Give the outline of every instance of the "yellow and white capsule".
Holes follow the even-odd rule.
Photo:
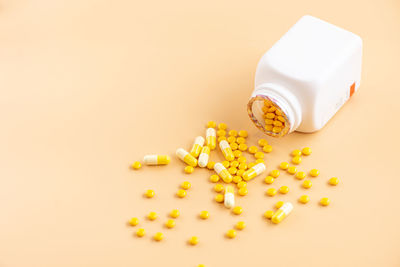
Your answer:
[[[214,169],[218,175],[222,178],[224,182],[229,183],[231,182],[233,178],[231,174],[229,172],[223,165],[222,163],[217,163],[214,165]]]
[[[198,165],[201,167],[206,167],[208,163],[209,159],[210,152],[210,148],[207,146],[203,146],[199,157],[198,160]]]
[[[293,209],[293,205],[289,202],[286,202],[275,212],[271,219],[272,222],[276,224],[280,223],[283,219],[287,217]]]
[[[229,144],[226,140],[221,140],[219,144],[221,150],[226,160],[231,161],[232,161],[236,158],[235,157],[231,148]]]
[[[231,208],[235,205],[234,192],[234,188],[231,186],[226,186],[225,190],[224,201],[224,206],[227,208]]]
[[[205,141],[203,137],[201,136],[197,136],[195,139],[194,143],[190,152],[190,153],[193,157],[198,158],[199,155],[203,146]]]
[[[207,128],[206,133],[206,145],[210,147],[211,150],[214,150],[216,147],[216,130],[213,128]]]
[[[249,169],[245,172],[243,173],[242,178],[246,181],[250,180],[264,172],[266,169],[266,167],[264,163],[259,163]]]
[[[166,155],[145,155],[143,159],[143,162],[147,165],[164,165],[169,164],[171,159],[170,156]]]
[[[178,148],[180,149],[177,149],[176,154],[178,157],[180,159],[190,166],[195,167],[197,166],[197,159],[190,154],[190,153],[186,151],[182,148]]]

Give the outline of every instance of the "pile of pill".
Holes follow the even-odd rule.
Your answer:
[[[185,163],[184,172],[190,175],[197,168],[205,168],[211,171],[208,181],[216,184],[212,187],[215,192],[215,202],[223,204],[226,208],[231,210],[233,217],[242,214],[243,208],[234,204],[237,197],[242,197],[248,194],[247,184],[266,171],[265,154],[273,151],[272,147],[265,138],[257,141],[258,146],[251,146],[247,145],[248,132],[244,130],[229,130],[225,123],[217,124],[213,121],[208,121],[204,136],[195,137],[190,151],[180,147],[176,151],[176,157]],[[296,166],[301,165],[302,157],[311,155],[312,151],[308,146],[301,149],[295,149],[290,153],[292,166],[289,162],[284,161],[279,164],[278,169],[273,169],[265,176],[264,181],[267,185],[272,185],[281,174],[294,175],[295,179],[302,181],[302,187],[307,190],[313,186],[311,180],[305,179],[308,175],[313,178],[318,177],[320,173],[318,169],[312,169],[307,172],[298,170]],[[288,125],[280,110],[275,107],[271,102],[265,101],[263,108],[266,126],[269,130],[278,135],[287,129]],[[294,205],[289,202],[278,201],[275,206],[277,211],[268,210],[263,215],[274,224],[278,224],[292,212]],[[143,159],[144,165],[165,165],[170,163],[171,157],[167,155],[146,155]],[[290,190],[289,186],[284,185],[278,188],[271,187],[266,190],[266,196],[273,197],[277,194],[288,194]],[[236,230],[243,230],[246,226],[245,222],[239,220],[234,228],[226,231],[225,236],[230,239],[235,238],[237,234]],[[177,198],[185,198],[191,186],[191,182],[185,181],[180,185],[180,189],[176,193]],[[169,213],[170,218],[165,223],[166,228],[172,228],[176,225],[174,219],[178,218],[180,214],[179,210],[175,209]],[[225,160],[219,162],[211,161],[211,152],[215,150],[219,150]],[[193,247],[201,241],[198,236],[192,236],[186,242]],[[307,195],[301,195],[297,199],[300,204],[307,204],[311,198]],[[208,219],[210,215],[208,211],[204,210],[197,215],[203,220]],[[318,202],[322,206],[329,206],[330,198],[324,197]],[[158,232],[153,235],[153,240],[160,241],[164,238],[163,233]],[[132,169],[137,170],[142,169],[142,164],[139,160],[132,164]],[[336,176],[329,179],[328,184],[334,186],[340,182]],[[152,198],[155,194],[154,190],[149,189],[143,193],[148,198]],[[137,237],[143,237],[146,233],[144,228],[139,228],[136,232]],[[154,212],[150,212],[146,217],[150,220],[156,220],[158,215]],[[132,226],[139,225],[139,220],[135,217],[128,222]],[[250,160],[245,154],[252,156]]]
[[[272,101],[268,99],[264,99],[264,104],[261,109],[262,111],[265,124],[262,125],[264,129],[264,131],[268,132],[270,135],[275,136],[283,136],[289,131],[290,127],[289,123],[284,112],[276,105]]]

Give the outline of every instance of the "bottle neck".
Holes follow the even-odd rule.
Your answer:
[[[263,83],[256,87],[252,95],[252,99],[261,98],[267,99],[274,103],[284,114],[283,114],[288,123],[288,127],[287,132],[279,136],[283,136],[296,130],[300,124],[302,119],[302,112],[301,107],[296,97],[286,88],[278,84],[272,83]]]

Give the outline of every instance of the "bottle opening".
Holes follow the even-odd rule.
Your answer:
[[[280,137],[284,136],[290,132],[291,128],[291,124],[286,112],[283,106],[279,104],[277,100],[265,95],[257,95],[251,98],[247,106],[247,110],[251,120],[253,121],[256,126],[266,134],[275,137]]]

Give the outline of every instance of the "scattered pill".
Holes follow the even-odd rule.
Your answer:
[[[265,163],[264,159],[256,159],[255,163],[257,164],[260,163]]]
[[[239,169],[243,170],[247,170],[248,166],[247,167],[247,163],[243,162],[244,163],[240,163],[238,167]]]
[[[206,146],[202,147],[198,160],[198,163],[199,167],[203,167],[202,168],[207,166],[209,159],[210,152],[210,148],[209,146]]]
[[[242,178],[246,181],[248,181],[259,175],[265,171],[266,167],[264,163],[259,163],[253,166],[254,167],[249,167],[249,168],[245,173],[244,171],[243,176]]]
[[[237,233],[236,232],[234,229],[231,229],[227,231],[226,235],[227,237],[233,239],[231,238],[235,238]]]
[[[274,177],[270,176],[267,176],[264,181],[266,182],[264,183],[271,184],[274,182]]]
[[[170,163],[170,156],[166,155],[146,155],[145,157],[144,155],[143,162],[147,165],[165,165]]]
[[[184,198],[187,194],[187,192],[185,190],[181,189],[177,191],[177,196],[180,198]]]
[[[246,157],[242,156],[241,155],[238,159],[238,162],[241,163],[246,163],[247,161]]]
[[[271,174],[269,175],[275,178],[279,177],[280,173],[279,170],[273,170],[269,173]]]
[[[139,219],[134,217],[135,218],[131,218],[129,221],[129,223],[131,226],[135,226],[139,224]]]
[[[248,149],[249,153],[256,154],[254,153],[258,152],[258,148],[255,146],[250,146]]]
[[[321,197],[320,204],[323,206],[328,206],[330,203],[330,199],[326,197],[322,198]]]
[[[296,164],[300,164],[302,162],[302,158],[300,156],[296,156],[292,158],[292,163]]]
[[[215,128],[216,126],[216,122],[214,121],[208,121],[207,124],[207,128]]]
[[[242,181],[238,183],[237,182],[237,187],[240,188],[247,187],[247,183],[243,181]]]
[[[216,183],[219,181],[220,177],[218,175],[214,174],[215,175],[211,175],[209,179],[210,179],[211,182]]]
[[[223,123],[219,123],[218,125],[218,129],[225,130],[227,129],[227,124]]]
[[[239,215],[243,212],[243,208],[239,206],[237,206],[233,208],[232,211],[234,214]]]
[[[263,159],[265,155],[263,154],[265,153],[258,151],[260,152],[256,152],[254,155],[255,158],[258,159]]]
[[[180,213],[178,209],[174,209],[170,212],[169,216],[173,218],[178,218],[180,215]]]
[[[278,201],[275,205],[276,208],[278,209],[283,206],[284,202],[285,201]]]
[[[170,219],[166,221],[165,226],[168,228],[174,228],[176,224],[174,220]]]
[[[154,220],[158,217],[157,213],[155,212],[150,212],[147,217],[148,217],[148,219],[153,221]]]
[[[157,241],[161,241],[164,237],[163,233],[159,232],[157,232],[153,237],[154,240]]]
[[[233,142],[234,143],[230,143],[230,146],[233,151],[234,152],[238,150],[238,146],[239,146],[237,143]],[[240,153],[240,150],[239,151]],[[234,154],[235,156],[235,153]]]
[[[246,151],[248,148],[247,144],[243,143],[241,145],[240,143],[238,149],[241,151]]]
[[[337,177],[333,177],[329,179],[329,184],[332,185],[337,185],[339,183],[339,179]]]
[[[302,154],[306,155],[307,156],[311,154],[312,152],[311,148],[307,147],[306,147],[302,149]]]
[[[207,165],[207,167],[209,170],[213,170],[214,168],[215,162],[213,161],[209,161]]]
[[[151,198],[155,196],[155,194],[154,190],[149,190],[151,189],[147,190],[146,189],[145,195],[147,198]]]
[[[217,136],[219,137],[223,137],[222,136],[226,138],[225,135],[226,137],[226,131],[224,130],[219,129],[217,132]]]
[[[246,170],[242,169],[239,169],[236,174],[236,176],[242,177],[241,178],[241,180],[244,173]]]
[[[214,169],[216,172],[222,179],[225,183],[229,183],[231,182],[233,177],[232,176],[226,168],[220,163],[216,163],[214,166]]]
[[[287,162],[284,162],[280,163],[279,167],[283,170],[285,170],[289,168],[289,163]]]
[[[189,244],[192,245],[197,245],[199,241],[199,238],[196,236],[192,236],[189,240]]]
[[[229,168],[230,164],[230,162],[226,160],[222,162],[222,164],[225,168]]]
[[[194,172],[194,168],[193,167],[188,165],[189,166],[185,166],[184,171],[185,173],[190,174]]]
[[[202,219],[208,219],[209,217],[209,212],[204,210],[205,211],[201,211],[199,217]]]
[[[197,136],[195,139],[194,143],[191,150],[190,149],[190,153],[193,157],[197,158],[199,156],[203,146],[204,146],[205,139],[201,136]]]
[[[234,150],[236,151],[233,151],[233,153],[236,159],[237,158],[238,158],[242,156],[242,151],[238,150]]]
[[[236,223],[235,228],[238,230],[243,230],[246,226],[245,222],[241,221],[240,221]]]
[[[231,175],[235,175],[237,171],[237,168],[233,167],[230,167],[228,170],[228,171]]]
[[[247,187],[243,187],[238,189],[238,193],[240,196],[244,196],[248,194],[248,190]]]
[[[320,173],[319,170],[315,169],[313,169],[310,171],[310,175],[313,177],[317,177]]]
[[[301,197],[300,195],[299,202],[304,204],[308,203],[310,199],[308,195],[302,195]]]
[[[235,143],[236,141],[236,137],[232,136],[229,136],[227,139],[227,140],[231,145],[231,143]]]
[[[141,167],[141,163],[139,161],[135,161],[132,165],[132,168],[136,170],[140,169]]]
[[[230,130],[228,133],[229,136],[234,136],[235,138],[238,134],[239,133],[235,130]]]
[[[136,235],[139,237],[143,237],[144,236],[146,232],[145,233],[145,229],[141,228],[140,228],[136,231]]]
[[[274,214],[274,211],[270,210],[268,210],[264,213],[264,217],[268,219],[271,219]]]
[[[293,209],[293,205],[289,202],[287,202],[283,204],[284,205],[280,207],[277,212],[275,212],[271,219],[272,222],[276,224],[280,223],[283,219],[287,217]]]
[[[187,164],[193,167],[196,167],[197,165],[197,159],[190,154],[190,153],[186,151],[182,148],[178,148],[176,152],[177,157]]]
[[[268,141],[264,139],[259,139],[258,141],[258,145],[262,147],[266,146],[267,144],[268,146]]]
[[[214,191],[219,193],[222,192],[223,192],[224,188],[225,187],[221,184],[216,184],[214,187]]]
[[[296,156],[301,156],[302,154],[302,152],[298,149],[296,149],[292,151],[291,154],[294,158]]]
[[[292,166],[288,168],[287,171],[289,174],[295,174],[297,172],[297,168],[294,166]]]
[[[216,202],[220,203],[224,202],[224,195],[220,194],[217,194],[214,199],[215,199]]]
[[[277,192],[278,191],[274,188],[269,188],[266,193],[267,193],[267,195],[271,196],[275,196]]]
[[[233,207],[235,203],[234,192],[234,188],[232,186],[228,185],[227,187],[226,185],[224,199],[224,204],[226,208],[231,208]]]
[[[240,137],[242,137],[246,138],[248,136],[248,132],[244,130],[240,130],[238,134],[239,134]]]
[[[239,145],[245,143],[246,141],[247,140],[243,137],[238,137],[237,136],[236,141]]]
[[[305,188],[308,189],[312,187],[312,182],[309,180],[304,180],[303,184],[301,185]]]
[[[181,188],[187,190],[191,188],[191,183],[187,181],[185,181],[181,184]]]
[[[233,167],[238,168],[240,164],[237,160],[232,161],[230,163],[230,167]]]
[[[222,140],[226,140],[228,139],[224,136],[219,136],[217,140],[218,142],[218,143],[222,141]]]
[[[271,151],[273,150],[271,145],[267,145],[263,147],[263,151],[267,153],[273,152]]]
[[[281,194],[285,194],[289,192],[289,187],[287,186],[281,186],[279,189],[279,190]]]
[[[206,145],[210,147],[211,150],[214,150],[216,147],[216,130],[213,128],[208,128],[206,131]]]
[[[302,171],[300,171],[296,173],[295,176],[297,179],[301,180],[305,178],[306,177],[306,173]]]
[[[242,181],[242,177],[238,175],[238,173],[239,171],[236,173],[237,175],[233,177],[232,181],[237,184]]]

